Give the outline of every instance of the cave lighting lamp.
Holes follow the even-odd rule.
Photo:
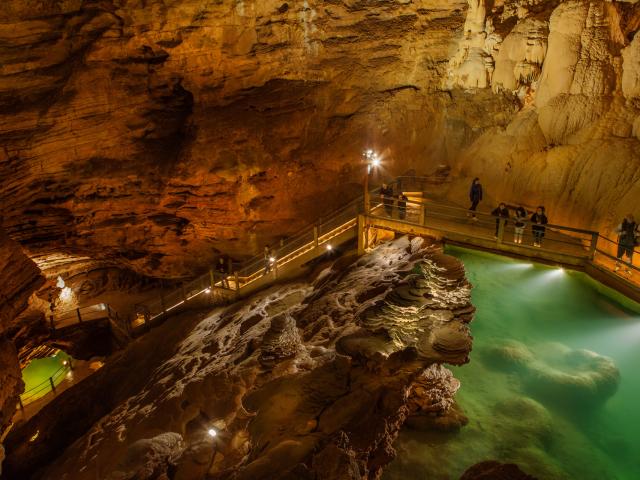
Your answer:
[[[334,248],[332,246],[331,244],[327,244],[326,247],[327,250],[330,251]]]
[[[211,293],[211,288],[206,288],[205,291],[206,294]]]
[[[215,438],[217,436],[217,432],[214,428],[210,428],[207,430],[207,434],[212,438]]]

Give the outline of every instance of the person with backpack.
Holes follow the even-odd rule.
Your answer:
[[[397,199],[397,203],[399,215],[399,219],[401,220],[405,220],[406,216],[407,209],[407,205],[408,197],[405,196],[403,192],[400,192]]]
[[[525,227],[526,227],[527,212],[522,206],[518,206],[515,211],[514,243],[521,244]]]
[[[541,247],[542,238],[544,237],[546,229],[544,225],[548,224],[548,220],[543,206],[539,206],[536,211],[531,217],[532,227],[532,232],[534,237],[534,241],[533,245],[536,247]]]
[[[497,217],[496,220],[495,234],[494,235],[497,239],[501,218],[509,218],[509,211],[504,202],[501,202],[498,207],[491,212],[492,215]],[[505,226],[508,224],[505,222]]]
[[[618,240],[617,259],[614,271],[619,271],[621,262],[624,263],[623,256],[628,257],[628,263],[631,264],[635,247],[640,237],[640,232],[639,227],[635,220],[633,215],[629,213],[616,228],[614,231],[619,235]],[[632,271],[627,267],[626,271],[629,275]]]
[[[471,202],[471,205],[469,209],[471,213],[472,219],[477,220],[475,213],[477,207],[483,196],[483,191],[482,186],[478,177],[476,177],[472,182],[469,193],[469,197]]]

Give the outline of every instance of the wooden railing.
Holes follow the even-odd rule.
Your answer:
[[[430,200],[409,201],[405,209],[399,209],[395,197],[390,208],[385,206],[377,188],[368,194],[369,202],[365,209],[364,197],[360,197],[282,242],[280,246],[274,250],[273,259],[268,268],[263,254],[256,255],[239,265],[223,279],[211,269],[206,273],[168,294],[164,294],[156,301],[137,306],[139,323],[145,323],[163,317],[195,299],[208,296],[210,304],[218,304],[237,297],[255,282],[268,280],[274,282],[285,267],[299,257],[315,251],[320,256],[323,252],[321,248],[346,231],[353,229],[355,234],[359,216],[428,228],[441,234],[450,241],[454,241],[474,247],[472,240],[496,245],[496,250],[514,253],[534,259],[545,258],[539,252],[556,255],[560,259],[576,259],[569,264],[594,263],[640,289],[640,269],[628,262],[624,263],[624,268],[632,271],[636,278],[627,274],[625,270],[616,271],[613,250],[617,243],[595,231],[554,224],[545,225],[545,233],[540,246],[534,246],[534,235],[531,222],[527,220],[521,243],[514,242],[514,219],[500,219],[489,214],[477,212],[473,215],[466,209]],[[437,181],[430,177],[398,177],[392,184],[396,192],[422,192]]]

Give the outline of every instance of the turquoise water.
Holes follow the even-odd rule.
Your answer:
[[[464,262],[468,278],[474,286],[472,297],[477,310],[471,329],[474,337],[474,347],[469,364],[451,369],[462,384],[456,398],[470,421],[459,432],[447,433],[403,431],[395,444],[398,456],[384,475],[384,480],[427,479],[457,479],[469,465],[488,459],[517,463],[527,472],[541,479],[640,480],[640,307],[579,273],[512,260],[493,255],[452,248],[447,251]]]
[[[25,401],[29,402],[46,394],[52,391],[48,382],[49,377],[55,376],[54,382],[57,386],[65,377],[60,371],[64,361],[68,361],[70,357],[64,351],[59,351],[53,356],[32,360],[22,371],[22,378],[25,384],[25,391],[21,398]]]

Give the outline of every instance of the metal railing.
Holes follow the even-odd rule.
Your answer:
[[[56,393],[56,388],[62,381],[62,377],[69,371],[73,370],[73,365],[71,359],[64,362],[54,373],[41,383],[29,389],[19,396],[18,402],[19,408],[23,411],[26,406],[42,398],[50,393]]]
[[[494,241],[517,248],[527,255],[527,250],[535,249],[562,254],[604,265],[616,260],[607,244],[618,244],[594,231],[553,224],[544,225],[544,236],[537,236],[532,222],[527,218],[520,242],[516,241],[514,219],[501,219],[487,213],[475,212],[459,207],[422,199],[413,199],[407,202],[406,208],[399,209],[396,197],[386,202],[380,195],[380,188],[369,190],[368,215],[427,227],[446,233],[464,235]],[[144,323],[162,316],[202,295],[218,295],[209,302],[215,304],[227,301],[243,288],[268,274],[277,279],[277,271],[287,263],[328,242],[342,232],[355,226],[359,215],[365,213],[364,196],[361,196],[310,226],[283,240],[280,246],[272,251],[273,261],[269,262],[263,254],[259,254],[238,265],[232,273],[223,278],[212,269],[175,291],[164,295],[158,300],[139,306],[138,318]],[[424,192],[428,186],[442,183],[442,178],[402,176],[389,183],[398,192]],[[628,262],[623,263],[640,276],[640,269]]]

